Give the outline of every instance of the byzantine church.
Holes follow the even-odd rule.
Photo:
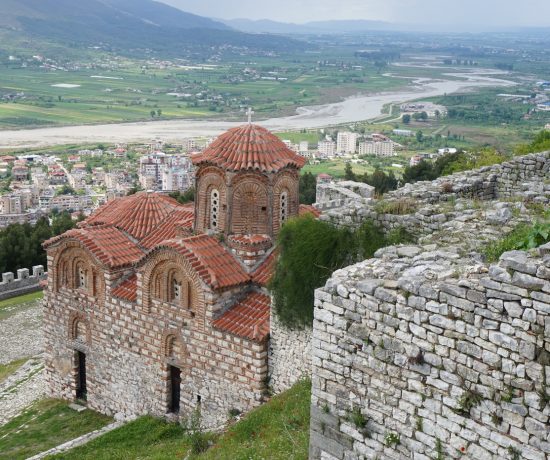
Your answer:
[[[48,280],[44,304],[45,370],[50,395],[68,400],[85,400],[88,407],[109,415],[129,416],[144,414],[179,416],[200,407],[204,426],[216,426],[226,421],[230,412],[245,412],[260,404],[265,396],[269,371],[271,301],[266,286],[271,277],[275,261],[274,244],[282,225],[289,219],[302,213],[315,213],[314,208],[299,205],[299,173],[306,160],[287,148],[281,140],[262,127],[249,123],[223,133],[202,152],[191,157],[196,169],[194,203],[183,205],[160,193],[142,192],[108,202],[75,228],[46,242],[48,262]]]

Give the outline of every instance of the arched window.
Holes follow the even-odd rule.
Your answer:
[[[283,224],[287,221],[288,217],[288,192],[285,191],[280,194],[279,212],[280,224],[281,228]]]
[[[193,299],[192,294],[192,286],[191,282],[187,282],[187,304],[184,306],[188,309],[192,309],[192,303]]]
[[[84,267],[82,263],[78,263],[76,269],[76,283],[77,288],[82,289],[87,289],[88,287],[87,276],[87,271]]]
[[[210,229],[214,230],[218,229],[219,224],[218,217],[219,219],[220,201],[220,192],[216,189],[212,189],[210,196]]]
[[[182,286],[180,281],[174,278],[172,281],[171,292],[171,300],[177,302],[181,301],[182,299]]]

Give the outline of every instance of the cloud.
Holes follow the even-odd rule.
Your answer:
[[[517,0],[337,0],[180,0],[159,0],[188,12],[210,17],[228,19],[236,18],[269,19],[278,21],[302,23],[317,20],[344,19],[361,19],[382,20],[399,23],[472,26],[478,27],[537,26],[550,26],[550,0],[522,0],[520,4]]]

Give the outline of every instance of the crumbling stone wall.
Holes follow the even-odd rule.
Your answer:
[[[393,193],[396,198],[416,198],[428,219],[416,222],[417,245],[382,248],[371,259],[335,272],[324,288],[316,290],[312,353],[311,459],[347,460],[384,458],[425,460],[446,458],[488,460],[520,458],[542,460],[550,458],[550,245],[529,252],[515,251],[504,254],[497,264],[487,265],[479,251],[486,244],[501,237],[521,222],[534,222],[533,210],[547,208],[550,202],[549,154],[518,158],[510,165],[499,165],[501,176],[484,176],[484,171],[495,171],[497,166],[462,175],[464,188],[452,183],[453,190],[469,191],[448,201],[441,182],[419,183]],[[360,208],[336,210],[332,221],[342,225],[357,225],[350,218]],[[383,222],[414,222],[415,216],[380,217]]]
[[[431,232],[438,231],[444,228],[445,224],[457,218],[455,204],[472,205],[471,200],[478,202],[493,200],[505,201],[520,196],[525,200],[529,200],[543,202],[550,194],[550,185],[548,179],[550,172],[550,151],[519,157],[501,164],[439,178],[432,182],[418,182],[414,184],[407,184],[398,190],[385,194],[382,202],[372,199],[347,199],[327,207],[322,200],[316,206],[323,211],[322,219],[337,225],[355,228],[368,219],[372,219],[387,231],[399,227],[403,227],[416,236]],[[383,209],[394,207],[405,203],[410,210],[402,213],[387,212]]]
[[[409,459],[450,458],[501,459],[508,458],[547,459],[550,449],[550,256],[532,256],[520,251],[505,253],[498,264],[490,266],[488,273],[438,279],[453,264],[452,255],[439,259],[436,274],[424,262],[439,256],[422,252],[422,248],[408,248],[408,254],[379,253],[379,257],[337,272],[326,287],[317,291],[313,340],[313,388],[311,434],[311,457],[337,459],[382,458]],[[397,264],[409,265],[398,277],[392,277],[388,271]],[[394,434],[399,437],[398,445],[388,445],[388,437]]]

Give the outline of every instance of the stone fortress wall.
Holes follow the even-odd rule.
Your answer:
[[[40,282],[47,279],[47,273],[44,272],[44,267],[40,265],[32,267],[32,273],[31,275],[29,269],[21,269],[17,270],[17,277],[11,272],[2,273],[2,282],[0,282],[0,300],[18,296],[40,290]]]
[[[496,264],[486,264],[479,252],[486,243],[499,238],[521,222],[532,222],[536,213],[550,207],[550,152],[517,158],[504,164],[407,186],[384,197],[385,208],[375,203],[347,203],[344,207],[326,212],[323,217],[339,225],[356,226],[370,216],[388,229],[403,226],[418,237],[417,244],[379,249],[374,258],[336,272],[324,287],[316,291],[312,349],[312,405],[310,458],[331,460],[374,459],[530,459],[543,460],[550,457],[550,244],[528,252],[516,251],[505,253]],[[407,199],[413,212],[404,215],[379,212]]]

